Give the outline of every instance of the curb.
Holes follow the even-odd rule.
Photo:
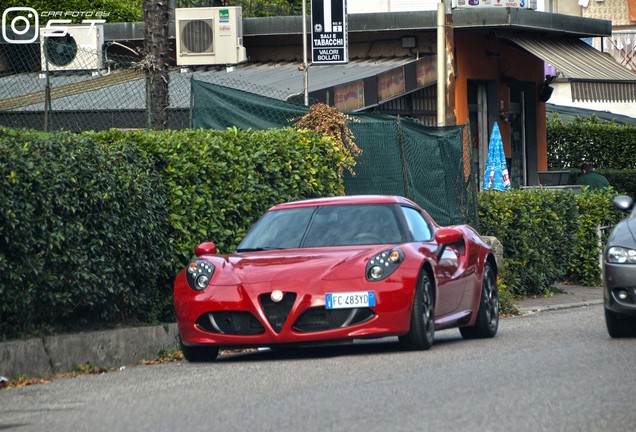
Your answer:
[[[568,303],[551,305],[547,305],[532,307],[517,307],[520,312],[522,316],[530,315],[543,312],[554,311],[578,308],[587,307],[592,305],[603,304],[604,300],[592,300],[588,301],[584,301],[573,303]]]
[[[52,336],[0,343],[0,375],[10,379],[23,375],[34,378],[48,377],[70,371],[76,365],[90,364],[94,366],[110,369],[138,365],[141,361],[156,358],[161,350],[179,349],[178,330],[176,322],[162,325],[128,328]],[[585,307],[604,303],[602,299],[582,299],[577,302],[546,304],[532,306],[520,304],[515,305],[523,317],[545,312]]]
[[[91,365],[110,369],[139,364],[142,360],[156,358],[161,350],[178,348],[178,329],[175,323],[156,326],[150,326],[61,335],[0,343],[0,375],[10,379],[22,375],[30,377],[49,377],[56,374],[70,371],[74,366],[90,363]]]

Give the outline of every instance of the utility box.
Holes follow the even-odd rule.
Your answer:
[[[176,63],[183,66],[196,65],[232,65],[247,61],[246,51],[243,46],[242,7],[204,7],[202,8],[175,8],[176,47]]]

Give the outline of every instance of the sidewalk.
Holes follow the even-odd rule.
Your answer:
[[[603,303],[603,291],[602,287],[589,287],[570,285],[555,284],[556,288],[562,289],[563,293],[555,294],[550,297],[531,298],[520,301],[515,305],[523,315],[531,313],[535,313],[550,310],[556,310],[565,309]]]
[[[13,341],[0,343],[0,376],[12,379],[20,375],[31,377],[46,377],[69,371],[75,365],[83,365],[87,363],[108,369],[139,364],[140,360],[156,358],[161,350],[178,349],[178,332],[176,324],[130,328],[35,338],[23,341]],[[546,311],[580,307],[603,303],[602,287],[586,287],[566,285],[557,285],[563,292],[550,297],[530,298],[517,303],[518,310],[524,315]]]

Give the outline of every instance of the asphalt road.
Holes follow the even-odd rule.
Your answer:
[[[209,364],[178,362],[128,368],[122,371],[55,380],[50,383],[0,391],[0,430],[31,431],[383,431],[633,431],[636,423],[634,404],[636,393],[636,340],[611,340],[605,329],[601,304],[588,307],[546,312],[528,316],[502,319],[498,336],[491,340],[463,341],[457,330],[438,331],[434,347],[429,352],[400,352],[394,339],[358,343],[348,346],[308,349],[295,353],[266,351],[221,356],[219,361]]]

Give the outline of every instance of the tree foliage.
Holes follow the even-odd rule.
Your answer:
[[[40,25],[46,24],[50,19],[72,19],[74,24],[80,23],[84,19],[100,19],[94,15],[89,17],[80,15],[74,16],[66,14],[68,12],[90,12],[94,13],[99,12],[104,12],[109,14],[105,19],[107,23],[118,22],[137,22],[142,21],[142,0],[3,0],[3,9],[11,7],[30,7],[38,11],[40,15],[39,19]],[[62,15],[54,16],[49,12],[60,12]],[[43,12],[48,14],[42,15]]]
[[[302,0],[179,0],[179,7],[200,7],[223,6],[241,6],[244,17],[289,16],[302,14]],[[309,9],[309,0],[307,3],[307,9]]]

